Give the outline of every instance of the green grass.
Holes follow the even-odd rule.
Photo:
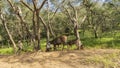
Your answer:
[[[90,34],[92,33],[88,33],[88,32],[84,34],[87,35],[83,37],[81,34],[80,38],[81,36],[81,40],[85,48],[95,48],[95,49],[99,48],[97,49],[102,48],[115,48],[120,49],[120,32],[116,32],[118,33],[114,34],[114,37],[111,33],[109,34],[102,35],[104,36],[101,38],[95,38]],[[0,48],[0,54],[13,54],[13,49],[14,48],[10,47],[10,44],[7,48],[7,45],[4,45],[4,48]],[[33,51],[33,45],[29,44],[28,45],[25,41],[23,44],[24,44],[24,49],[23,47],[24,50],[29,52]],[[45,51],[46,45],[46,40],[44,37],[41,41],[41,50],[44,51]],[[71,36],[68,37],[68,40],[71,40],[75,38],[72,34]],[[77,47],[75,46],[74,46],[70,49],[74,49]],[[58,49],[61,50],[61,49],[62,48]],[[9,47],[11,48],[8,48]]]
[[[93,38],[84,38],[86,39],[82,39],[82,43],[84,44],[85,48],[93,48],[97,49],[102,48],[115,48],[120,49],[120,41],[119,43],[120,40],[111,38],[103,38],[99,39]],[[13,54],[14,52],[13,53],[13,48],[9,47],[11,48],[7,48],[3,47],[5,48],[0,48],[0,54]],[[24,44],[24,48],[22,48],[26,51],[31,52],[33,51],[33,46],[27,45],[25,42]],[[42,40],[41,41],[41,50],[44,51],[45,51],[46,45],[45,47],[46,43],[46,40],[44,39]],[[75,49],[76,48],[75,44],[71,49]],[[61,49],[62,48],[58,49],[61,50]],[[65,48],[67,48],[66,46]]]
[[[0,54],[3,55],[13,54],[14,52],[13,53],[13,48],[9,47],[11,48],[1,48],[0,50]]]
[[[120,48],[120,40],[119,39],[109,38],[97,38],[99,39],[93,38],[84,38],[86,39],[82,39],[82,41],[86,48],[87,47],[90,48],[88,47],[97,48]]]

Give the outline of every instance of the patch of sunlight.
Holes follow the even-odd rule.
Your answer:
[[[108,42],[114,40],[114,38],[101,38],[100,41],[103,42]]]

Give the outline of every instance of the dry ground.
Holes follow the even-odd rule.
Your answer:
[[[84,50],[80,50],[64,51],[48,52],[42,52],[28,53],[20,55],[3,56],[2,54],[0,57],[0,68],[120,68],[120,50],[116,49],[88,49],[90,50],[86,49]]]

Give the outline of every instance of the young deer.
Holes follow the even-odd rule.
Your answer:
[[[65,45],[67,42],[67,36],[63,35],[61,36],[60,36],[50,41],[49,42],[49,43],[54,45],[53,48],[54,46],[54,50],[56,50],[56,46],[60,47],[59,46],[60,44],[64,44],[63,45],[62,51],[63,50]]]
[[[80,40],[78,39],[73,39],[75,40],[71,40],[68,42],[67,43],[68,46],[72,46],[74,43],[77,47],[77,49],[83,49],[83,46]]]

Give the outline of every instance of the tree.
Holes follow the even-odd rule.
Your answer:
[[[11,42],[12,42],[14,49],[15,54],[17,50],[17,47],[14,40],[13,39],[12,35],[11,35],[9,30],[7,26],[5,17],[2,12],[1,10],[0,13],[0,18],[5,29],[8,35]]]
[[[77,40],[79,40],[80,43],[81,41],[80,40],[79,31],[78,31],[80,26],[79,23],[78,14],[79,16],[77,8],[74,6],[73,5],[70,1],[68,1],[68,5],[70,8],[71,12],[67,9],[69,8],[63,7],[65,9],[66,13],[74,27],[74,31],[73,29],[74,33],[74,34]],[[86,16],[84,16],[84,17],[80,23],[82,24],[86,19]],[[73,2],[74,2],[74,1],[73,0]],[[75,1],[75,3],[76,3],[76,2]],[[81,44],[82,46],[82,43]]]
[[[24,5],[31,11],[32,11],[33,15],[33,20],[32,18],[33,23],[33,27],[34,37],[33,35],[35,47],[36,50],[40,50],[41,49],[40,46],[40,23],[39,22],[41,18],[39,15],[41,9],[44,5],[47,0],[44,0],[40,6],[40,7],[37,6],[38,2],[37,0],[32,0],[32,1],[34,8],[35,9],[32,9],[22,0],[19,1]],[[40,18],[40,19],[39,20],[39,18]],[[43,22],[42,21],[42,23],[43,23]],[[36,45],[37,45],[37,46],[36,47]]]

